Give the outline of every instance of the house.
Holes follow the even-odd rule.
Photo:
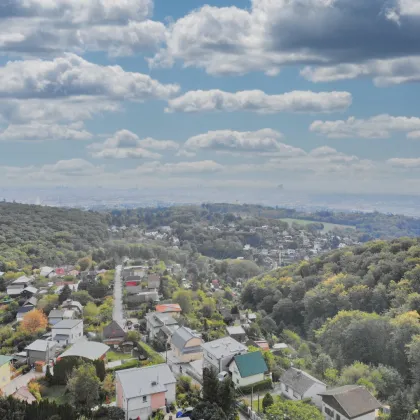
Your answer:
[[[229,370],[232,375],[232,381],[235,387],[242,387],[256,384],[264,380],[266,372],[268,372],[268,368],[264,359],[260,351],[256,351],[238,355],[235,356],[229,365]]]
[[[45,267],[41,267],[40,271],[40,275],[41,277],[50,278],[55,276],[55,271],[52,267],[44,266]]]
[[[27,386],[23,386],[18,389],[12,394],[12,397],[26,403],[31,404],[36,401],[36,399],[29,390]]]
[[[102,337],[103,337],[103,341],[104,343],[110,345],[123,343],[126,337],[126,333],[120,325],[116,321],[112,321],[112,322],[103,328]]]
[[[160,285],[160,276],[156,274],[149,274],[147,279],[148,285],[148,289],[158,289]]]
[[[16,321],[21,322],[26,314],[29,312],[33,311],[35,308],[35,307],[30,305],[28,306],[23,306],[18,309],[16,316]]]
[[[75,344],[58,356],[57,361],[65,357],[79,357],[94,361],[95,360],[105,360],[106,354],[110,348],[108,345],[101,343],[92,341],[88,341],[86,338],[83,338],[78,340]]]
[[[248,347],[251,346],[259,348],[264,351],[268,351],[270,350],[269,343],[265,340],[249,340],[245,343]]]
[[[179,327],[173,334],[171,338],[171,347],[175,356],[180,362],[184,363],[188,363],[197,360],[202,359],[203,355],[203,350],[201,346],[204,342],[200,336],[190,329],[186,327]]]
[[[159,300],[158,292],[156,290],[150,291],[145,291],[140,287],[141,292],[131,293],[135,290],[132,289],[137,289],[137,287],[127,287],[126,289],[128,294],[132,293],[131,295],[126,298],[127,302],[135,303],[154,302],[158,302]]]
[[[376,420],[376,410],[381,408],[381,404],[373,397],[371,393],[361,386],[355,385],[346,385],[344,386],[324,391],[319,394],[322,400],[322,412],[326,420]]]
[[[31,298],[33,296],[38,293],[38,289],[32,286],[27,286],[29,287],[24,288],[22,292],[21,293],[22,296],[27,298]]]
[[[26,347],[25,349],[27,357],[27,361],[29,365],[33,365],[36,362],[42,362],[49,363],[49,361],[55,357],[57,347],[57,343],[54,341],[38,339]]]
[[[204,361],[203,366],[205,368],[210,368],[214,369],[219,373],[227,370],[229,364],[236,355],[247,353],[247,347],[243,344],[240,343],[231,337],[226,337],[202,344]]]
[[[65,319],[72,319],[76,318],[76,315],[74,310],[68,309],[54,309],[52,310],[51,310],[48,316],[48,320],[50,325],[54,325],[61,321]]]
[[[172,316],[173,317],[179,317],[182,311],[181,307],[179,304],[175,303],[168,303],[164,304],[161,304],[156,306],[155,311],[156,309],[156,312],[168,314]]]
[[[78,340],[83,336],[83,319],[77,319],[75,320],[71,319],[65,319],[60,321],[52,327],[52,340],[56,341],[60,346],[66,346],[74,343]]]
[[[158,365],[117,371],[115,375],[116,393],[116,405],[125,411],[126,415],[126,419],[147,419],[157,410],[175,402],[176,398],[176,380],[167,363]]]
[[[35,308],[38,302],[38,299],[34,297],[30,297],[32,298],[27,299],[22,306],[25,307],[30,307]]]
[[[4,387],[10,383],[11,379],[11,368],[10,370],[12,357],[10,356],[0,355],[0,391],[4,389]]]
[[[83,306],[80,302],[69,299],[65,301],[61,306],[63,308],[75,310],[76,314],[78,312],[80,315],[83,314]]]
[[[152,312],[145,315],[146,320],[146,328],[149,334],[149,339],[152,340],[154,339],[163,327],[167,327],[174,332],[178,327],[178,323],[172,316],[165,313]]]
[[[246,341],[246,333],[242,326],[233,326],[229,327],[229,325],[226,329],[229,336],[242,343]]]
[[[257,317],[257,315],[253,313],[248,313],[247,315],[247,319],[251,322],[252,322],[256,321]]]
[[[322,404],[321,397],[318,395],[326,390],[326,384],[305,372],[301,370],[292,367],[283,373],[280,379],[280,388],[283,395],[287,398],[293,400],[301,400],[305,398],[310,398],[313,402],[316,405],[320,408]]]
[[[25,286],[24,285],[16,284],[10,284],[9,286],[8,284],[6,291],[7,295],[12,296],[18,296],[22,293],[25,288]]]

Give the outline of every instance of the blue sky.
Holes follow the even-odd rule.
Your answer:
[[[0,152],[1,186],[55,186],[152,187],[162,190],[173,187],[190,188],[202,184],[218,188],[271,188],[281,183],[292,191],[418,194],[420,183],[420,6],[417,0],[258,0],[214,1],[122,0],[116,3],[112,0],[8,0],[0,9]]]

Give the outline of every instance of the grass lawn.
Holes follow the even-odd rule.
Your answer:
[[[350,229],[354,230],[357,229],[353,226],[344,225],[328,223],[320,222],[318,223],[323,223],[324,227],[323,231],[328,232],[334,229],[334,228],[345,229]],[[317,223],[319,222],[314,221],[297,219],[287,218],[281,219],[281,220],[290,224],[295,223],[303,225],[307,225],[313,223]]]
[[[107,357],[107,361],[110,362],[118,360],[132,359],[132,355],[130,353],[126,354],[118,352],[110,351],[108,351],[106,355]]]
[[[65,396],[66,386],[64,385],[55,385],[43,388],[42,397],[55,402],[58,404],[64,404],[68,402],[68,398],[66,394]]]

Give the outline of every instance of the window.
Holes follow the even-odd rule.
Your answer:
[[[327,407],[325,407],[325,413],[331,417],[334,418],[334,412],[332,410]]]
[[[237,384],[239,384],[239,379],[236,379]]]
[[[147,402],[147,396],[143,396],[143,402]]]
[[[341,418],[339,414],[336,414],[336,420],[341,420]]]

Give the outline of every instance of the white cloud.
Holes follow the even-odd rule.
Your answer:
[[[412,139],[420,139],[420,130],[416,130],[418,131],[413,131],[407,134],[407,138]]]
[[[416,168],[420,168],[420,158],[392,158],[387,161],[387,163],[394,167],[401,168],[412,169]]]
[[[171,150],[175,150],[179,147],[176,142],[165,140],[158,140],[151,138],[140,139],[136,134],[128,130],[120,130],[102,143],[94,143],[88,146],[88,149],[92,151],[92,156],[96,158],[107,158],[122,159],[126,158],[149,159],[160,159],[163,155],[147,150],[149,149],[162,151]]]
[[[94,136],[84,129],[83,124],[59,125],[33,122],[28,124],[16,125],[9,125],[4,131],[0,132],[0,141],[29,141],[58,140],[90,140]]]
[[[214,173],[224,170],[224,166],[211,160],[205,160],[203,161],[188,162],[168,163],[153,162],[144,164],[131,171],[127,171],[123,176],[128,176],[145,174],[168,175],[178,175]]]
[[[38,172],[35,171],[31,172],[31,176],[40,177],[48,176],[51,174],[52,178],[56,175],[75,176],[88,176],[97,174],[103,172],[103,168],[95,166],[91,163],[83,159],[70,159],[68,160],[61,160],[54,164],[43,165]]]
[[[221,111],[225,112],[242,111],[251,111],[259,113],[299,112],[328,112],[341,111],[346,109],[352,104],[352,95],[347,92],[328,92],[294,91],[277,95],[269,95],[259,90],[247,91],[242,91],[234,93],[226,92],[219,90],[215,90],[205,91],[200,90],[196,91],[190,91],[179,97],[168,100],[167,112],[202,112]]]
[[[326,136],[330,138],[349,138],[353,137],[366,138],[389,138],[395,132],[411,132],[416,130],[420,130],[420,118],[414,117],[406,117],[404,116],[396,117],[384,114],[364,120],[351,117],[346,120],[326,121],[315,121],[310,125],[310,130]]]

